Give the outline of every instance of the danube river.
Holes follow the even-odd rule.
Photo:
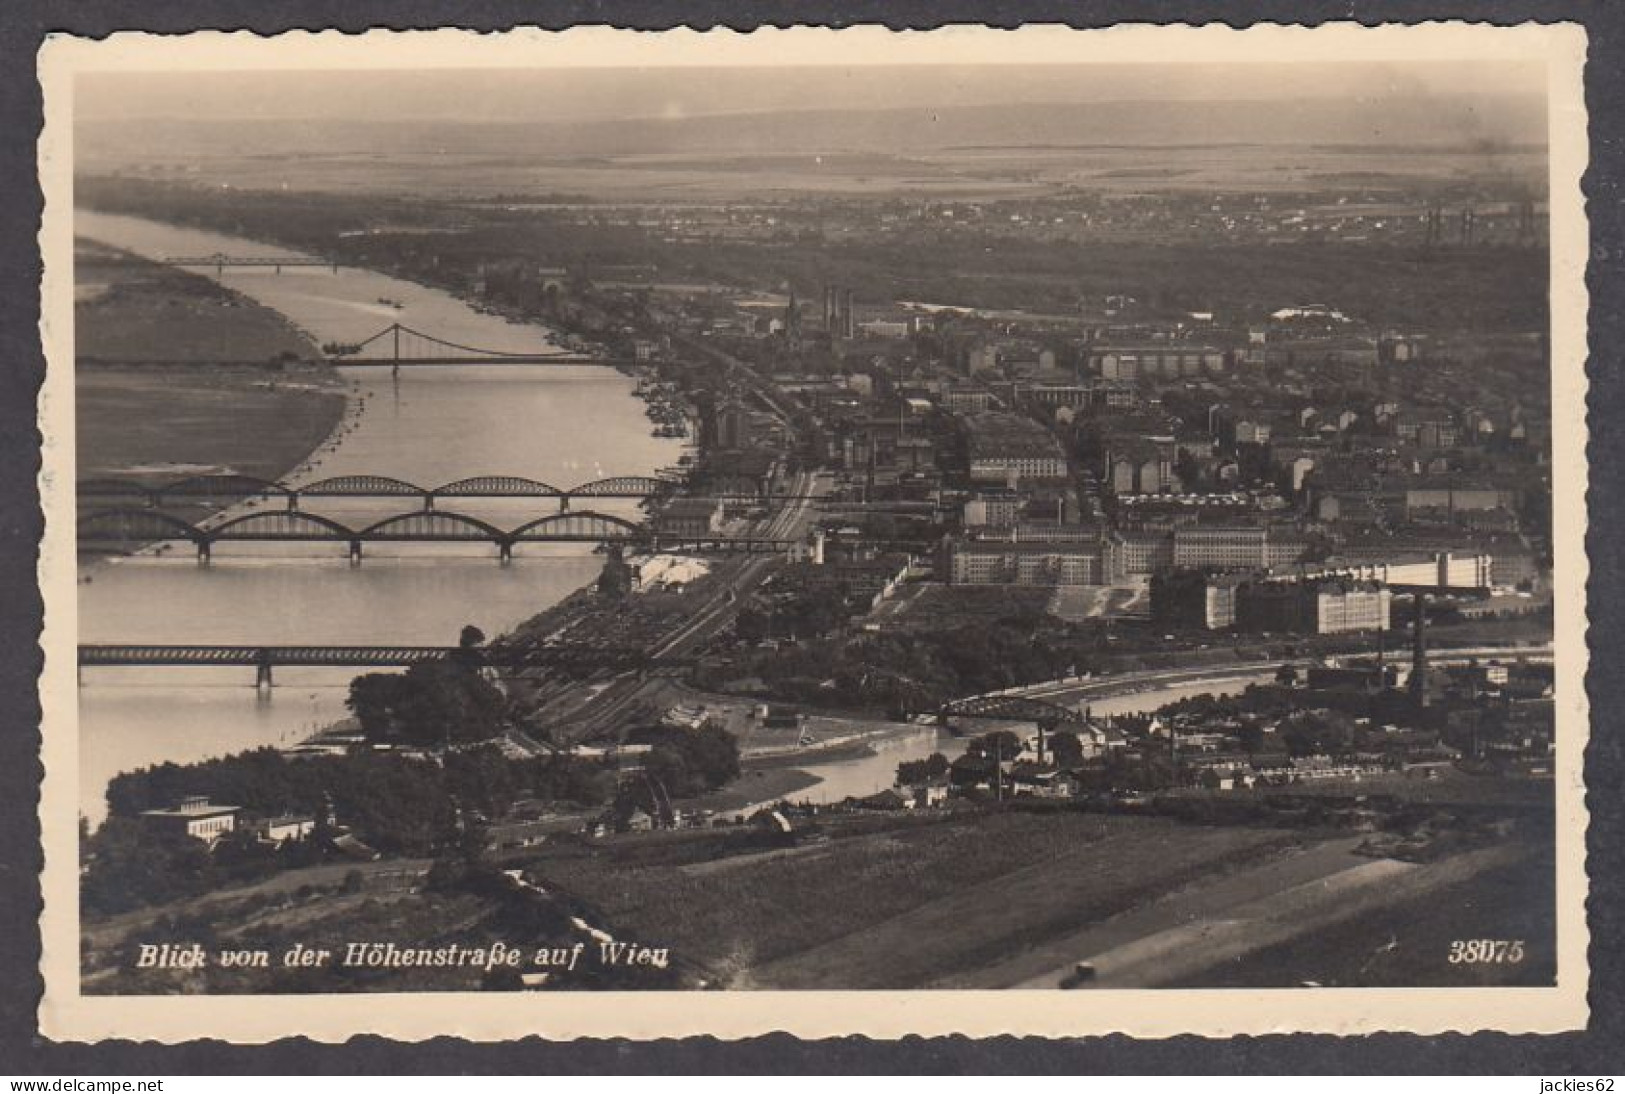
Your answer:
[[[492,545],[369,545],[363,565],[352,569],[341,545],[225,545],[204,568],[183,543],[170,549],[88,566],[81,575],[79,621],[84,642],[454,644],[461,625],[472,622],[493,636],[552,604],[595,577],[600,562],[587,546],[524,545],[511,566],[499,566]],[[335,475],[378,473],[429,487],[487,473],[524,476],[566,487],[611,475],[649,475],[679,461],[682,442],[654,437],[630,378],[608,367],[503,365],[405,368],[398,380],[380,368],[341,370],[350,387],[350,409],[336,434],[292,478],[305,481]],[[99,822],[107,780],[120,771],[163,761],[185,762],[265,744],[286,744],[341,716],[350,670],[280,670],[269,702],[257,698],[250,669],[88,669],[80,695],[82,812]],[[286,315],[317,342],[357,342],[397,322],[462,345],[516,352],[550,350],[546,330],[482,314],[446,293],[359,269],[225,270],[221,282]],[[218,253],[286,254],[260,243],[128,218],[80,212],[75,225],[80,235],[151,258]],[[441,505],[507,527],[553,511],[557,503],[542,499]],[[303,506],[346,522],[383,517],[412,507],[409,500]],[[627,514],[633,504],[607,501],[592,508]]]

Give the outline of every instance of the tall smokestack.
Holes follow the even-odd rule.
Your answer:
[[[1409,684],[1415,706],[1419,709],[1425,708],[1427,704],[1427,668],[1425,624],[1425,594],[1419,591],[1414,596],[1415,607],[1413,664]]]

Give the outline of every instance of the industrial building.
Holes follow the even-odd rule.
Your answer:
[[[1048,430],[1031,419],[1010,413],[986,412],[966,418],[971,478],[973,482],[1011,484],[1023,481],[1065,481],[1068,477],[1068,465],[1060,444]]]
[[[1098,585],[1104,582],[1102,550],[1098,542],[1070,544],[993,541],[955,541],[945,546],[939,572],[941,579],[951,584],[970,585],[1014,585],[1044,587],[1067,585]]]

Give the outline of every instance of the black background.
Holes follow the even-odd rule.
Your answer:
[[[1625,310],[1621,177],[1625,4],[1603,0],[1378,0],[1329,3],[1283,0],[1087,0],[1077,3],[892,2],[887,4],[710,2],[522,3],[513,0],[286,2],[154,0],[128,2],[0,0],[0,425],[0,763],[0,1074],[31,1076],[247,1073],[757,1073],[1511,1073],[1547,1077],[1625,1073],[1625,1022],[1621,1006],[1621,749],[1614,712],[1625,708],[1625,674],[1611,671],[1620,656],[1621,435],[1615,419],[1625,405],[1621,347]],[[1584,184],[1590,221],[1590,529],[1588,534],[1592,733],[1587,753],[1591,1024],[1584,1033],[1546,1037],[1380,1035],[1364,1038],[1309,1036],[1141,1041],[1119,1036],[1068,1040],[1015,1039],[799,1040],[782,1035],[747,1040],[520,1042],[486,1046],[448,1039],[406,1045],[368,1036],[335,1046],[290,1039],[265,1046],[53,1043],[39,1037],[38,832],[40,601],[34,572],[41,524],[35,480],[40,465],[34,407],[44,367],[38,336],[40,195],[35,164],[42,109],[33,58],[46,33],[97,37],[126,29],[178,33],[201,28],[256,30],[466,27],[484,31],[597,22],[637,28],[883,23],[896,28],[965,23],[1065,22],[1080,27],[1126,22],[1317,23],[1348,19],[1368,24],[1438,19],[1511,23],[1568,20],[1585,23],[1591,40],[1585,78],[1592,153]]]

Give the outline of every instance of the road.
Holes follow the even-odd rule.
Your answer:
[[[1334,840],[1191,887],[1043,945],[1023,955],[965,977],[961,987],[1057,988],[1061,987],[1144,988],[1184,984],[1211,968],[1244,960],[1250,954],[1317,931],[1328,932],[1328,945],[1336,942],[1338,925],[1457,883],[1514,858],[1517,850],[1499,845],[1468,852],[1425,865],[1355,855],[1359,837]],[[1081,985],[1072,974],[1078,961],[1087,961],[1094,969],[1094,978]]]
[[[1074,705],[1085,701],[1152,689],[1175,687],[1188,684],[1271,677],[1283,663],[1305,668],[1316,663],[1313,658],[1299,658],[1282,661],[1243,662],[1192,669],[1162,669],[1089,678],[1067,678],[1011,689],[1002,694],[1042,699],[1064,705]],[[1553,647],[1549,643],[1537,646],[1517,647],[1476,647],[1428,650],[1429,662],[1445,662],[1472,658],[1515,657],[1538,660],[1552,657]]]

